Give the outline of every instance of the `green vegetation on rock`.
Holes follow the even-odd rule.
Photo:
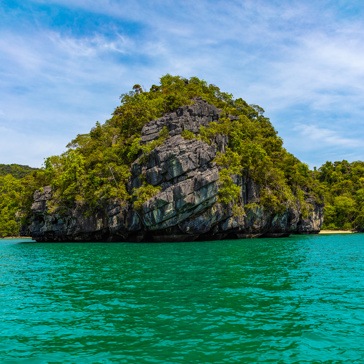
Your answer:
[[[88,134],[80,134],[67,145],[68,149],[63,155],[47,157],[43,169],[34,171],[29,167],[0,165],[0,213],[0,235],[16,235],[19,231],[19,221],[29,221],[32,196],[35,190],[46,185],[53,186],[52,211],[65,211],[79,204],[90,213],[104,207],[112,199],[132,203],[135,209],[140,209],[145,202],[159,192],[160,188],[145,183],[132,191],[127,190],[131,164],[137,159],[146,162],[151,152],[169,138],[169,131],[165,126],[156,140],[142,144],[141,132],[144,125],[182,106],[193,104],[198,97],[222,110],[218,120],[200,128],[198,134],[184,129],[181,137],[190,140],[195,138],[210,144],[215,143],[218,137],[228,137],[228,145],[216,156],[215,161],[219,168],[219,200],[225,206],[232,202],[235,216],[244,214],[240,189],[236,182],[238,178],[251,179],[259,186],[260,204],[273,213],[280,213],[290,207],[299,207],[303,215],[309,215],[310,205],[307,201],[308,195],[318,203],[326,202],[325,228],[345,228],[364,227],[364,212],[362,205],[364,198],[364,162],[328,162],[314,172],[283,148],[283,142],[260,106],[247,104],[242,98],[236,99],[229,93],[221,92],[219,88],[195,77],[188,79],[167,74],[160,79],[160,84],[152,86],[148,92],[136,84],[131,92],[120,95],[121,105],[116,108],[111,118],[101,125],[98,121]],[[14,176],[3,176],[10,173]]]
[[[138,210],[141,209],[144,203],[153,197],[159,192],[163,189],[160,186],[156,187],[145,183],[139,188],[134,190],[133,196],[135,200],[133,204],[134,209]]]
[[[116,108],[111,119],[107,120],[102,126],[99,122],[88,134],[78,135],[68,146],[69,150],[60,156],[54,156],[46,159],[45,166],[41,173],[44,180],[53,187],[55,204],[61,208],[65,208],[73,206],[77,200],[88,204],[90,209],[101,208],[109,199],[114,198],[128,201],[133,197],[126,191],[126,183],[130,175],[129,169],[132,162],[141,155],[146,159],[151,151],[162,143],[168,136],[168,130],[162,130],[160,138],[146,145],[141,144],[141,130],[146,123],[176,109],[181,106],[191,104],[194,97],[202,97],[211,103],[223,108],[228,102],[232,102],[232,95],[221,92],[217,87],[193,77],[188,80],[177,76],[166,75],[161,78],[160,86],[153,85],[147,93],[139,85],[135,85],[132,91],[121,95],[121,106]]]
[[[229,143],[224,154],[219,153],[216,159],[217,164],[221,167],[220,176],[221,185],[220,192],[220,201],[226,203],[231,200],[239,204],[239,191],[233,181],[233,176],[238,175],[253,179],[260,187],[261,203],[273,212],[281,212],[288,206],[295,206],[299,205],[304,212],[308,213],[309,206],[304,200],[306,190],[315,196],[317,202],[322,202],[322,192],[318,182],[312,172],[310,172],[307,165],[301,162],[283,148],[283,142],[268,119],[263,116],[264,110],[256,105],[249,105],[241,99],[234,100],[230,99],[223,110],[223,116],[218,123],[212,122],[206,127],[202,127],[197,138],[209,143],[218,135],[228,135]],[[190,135],[186,132],[184,138]]]

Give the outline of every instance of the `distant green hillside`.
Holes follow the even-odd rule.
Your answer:
[[[37,173],[38,169],[16,164],[7,165],[5,164],[0,164],[0,237],[13,236],[19,235],[19,229],[22,221],[19,214],[24,209],[29,210],[32,200],[31,196],[35,188],[32,185],[34,178],[33,174]]]
[[[315,173],[318,180],[319,180],[324,191],[325,205],[325,215],[323,229],[343,229],[347,230],[352,229],[364,230],[364,162],[360,161],[350,162],[343,160],[344,161],[327,162],[318,169]]]
[[[33,168],[25,165],[13,164],[0,164],[0,176],[5,176],[9,174],[16,178],[16,179],[20,179],[31,173],[32,171],[37,170],[37,168]]]

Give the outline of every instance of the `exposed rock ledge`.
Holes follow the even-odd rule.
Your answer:
[[[186,140],[179,135],[184,129],[197,133],[201,126],[218,120],[220,113],[219,109],[201,100],[197,100],[193,105],[185,106],[145,125],[142,131],[142,142],[148,142],[158,137],[161,129],[165,126],[170,130],[170,136],[163,145],[153,150],[147,163],[137,160],[131,165],[131,177],[127,187],[130,192],[142,184],[140,177],[143,174],[149,184],[162,187],[162,191],[145,203],[139,212],[134,211],[131,204],[111,200],[105,208],[90,216],[85,214],[83,206],[79,205],[63,214],[47,212],[47,201],[52,200],[52,192],[49,186],[35,192],[34,197],[32,222],[29,228],[33,238],[38,241],[155,241],[185,241],[240,238],[288,236],[290,234],[309,234],[318,233],[323,221],[323,206],[315,203],[307,192],[306,199],[312,206],[311,213],[307,218],[303,218],[299,206],[287,209],[281,214],[272,214],[259,204],[259,187],[250,179],[238,176],[234,182],[241,188],[242,205],[254,204],[252,208],[246,210],[244,216],[233,216],[232,206],[222,206],[217,199],[219,171],[213,161],[218,150],[223,152],[228,141],[226,136],[218,136],[212,146],[196,139]]]

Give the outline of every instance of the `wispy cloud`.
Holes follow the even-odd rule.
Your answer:
[[[66,150],[65,146],[68,141],[62,135],[55,139],[51,132],[47,134],[30,134],[26,132],[15,131],[11,128],[0,126],[0,149],[1,163],[10,164],[15,163],[37,167],[41,167],[45,158],[51,155],[58,154]]]
[[[113,59],[114,55],[121,52],[122,47],[125,43],[125,39],[118,36],[110,41],[100,36],[88,39],[79,39],[68,37],[64,37],[54,32],[45,35],[35,33],[21,37],[15,35],[9,36],[0,36],[0,51],[7,59],[2,64],[0,87],[5,91],[1,103],[1,108],[7,118],[13,118],[19,121],[39,118],[39,122],[46,122],[52,120],[51,127],[55,127],[59,124],[75,123],[75,120],[66,120],[74,112],[76,119],[82,119],[82,109],[88,109],[92,110],[96,100],[109,84],[111,79],[117,80],[125,74],[126,67],[118,63]],[[113,102],[117,102],[119,90],[113,96]],[[113,109],[106,110],[102,114],[109,115]]]
[[[196,75],[249,102],[263,106],[285,140],[289,150],[306,161],[317,159],[318,149],[322,163],[334,153],[349,155],[361,149],[357,137],[353,138],[350,131],[341,126],[343,120],[360,134],[364,132],[363,118],[364,44],[362,37],[364,26],[359,14],[349,19],[340,15],[340,9],[326,1],[303,1],[233,0],[169,1],[63,0],[34,0],[29,2],[33,21],[27,23],[27,32],[14,26],[0,26],[0,105],[0,127],[9,126],[14,133],[26,132],[31,144],[43,136],[55,140],[70,140],[76,133],[88,131],[96,120],[105,121],[118,103],[120,93],[128,91],[134,83],[141,83],[147,88],[167,72],[188,77]],[[40,15],[40,9],[52,8],[52,14],[72,14],[77,14],[77,22],[88,24],[88,28],[78,32],[75,28],[45,22]],[[45,157],[55,152],[49,145],[49,152],[41,148]],[[6,146],[16,154],[16,144]],[[303,139],[308,141],[303,148]]]
[[[347,148],[363,148],[363,144],[361,140],[356,138],[348,138],[344,137],[338,132],[327,128],[319,127],[315,125],[304,125],[300,124],[293,129],[298,132],[303,139],[305,144],[311,149],[320,149],[324,147],[331,147],[338,148],[342,147]]]
[[[126,37],[116,33],[113,39],[109,39],[99,34],[97,34],[92,37],[83,38],[67,37],[61,36],[61,34],[53,32],[53,33],[48,34],[49,39],[53,42],[54,46],[67,55],[73,58],[76,57],[98,57],[104,53],[114,52],[122,54],[126,54],[135,49],[132,41]]]

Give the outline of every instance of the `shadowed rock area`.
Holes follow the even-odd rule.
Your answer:
[[[218,151],[223,152],[228,142],[228,136],[218,134],[211,145],[197,139],[187,140],[180,136],[184,129],[197,134],[201,127],[219,119],[220,110],[200,99],[196,99],[193,105],[180,107],[176,110],[148,123],[142,130],[142,142],[147,143],[157,139],[164,126],[169,130],[169,136],[163,144],[153,150],[147,158],[140,156],[130,167],[131,176],[126,187],[131,194],[145,183],[160,188],[159,192],[143,204],[140,209],[134,210],[132,202],[112,200],[104,208],[88,215],[86,206],[79,204],[69,211],[53,212],[48,211],[49,201],[53,198],[50,186],[45,187],[34,194],[33,215],[30,230],[32,237],[38,241],[144,241],[165,242],[242,238],[287,236],[291,234],[307,234],[318,233],[323,221],[323,205],[316,204],[309,191],[305,191],[306,201],[310,206],[310,211],[307,217],[303,217],[300,206],[288,207],[281,214],[274,214],[260,204],[260,188],[253,180],[245,176],[235,176],[234,182],[239,188],[242,213],[234,215],[232,203],[223,206],[218,200],[219,184],[219,167],[213,162]]]

